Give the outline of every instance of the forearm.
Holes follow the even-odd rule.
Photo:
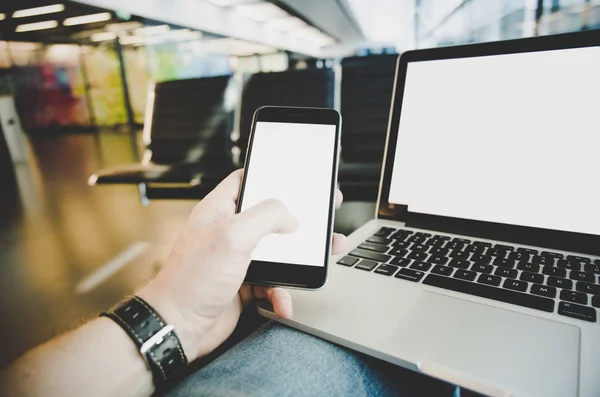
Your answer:
[[[154,389],[151,374],[132,340],[118,325],[108,318],[101,317],[73,331],[36,348],[29,352],[15,363],[2,374],[0,394],[10,396],[113,396],[117,395],[138,396],[150,396]]]

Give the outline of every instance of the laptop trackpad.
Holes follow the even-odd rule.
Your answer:
[[[568,325],[429,292],[424,292],[384,342],[384,351],[419,364],[421,370],[429,374],[488,394],[499,395],[508,395],[557,396],[577,395],[580,336],[579,328]]]

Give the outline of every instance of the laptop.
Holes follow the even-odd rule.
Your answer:
[[[350,235],[347,253],[334,257],[328,285],[318,292],[292,291],[294,314],[291,320],[277,319],[267,306],[258,307],[261,314],[290,326],[380,359],[492,396],[600,396],[600,124],[598,95],[600,91],[600,30],[572,34],[405,52],[399,57],[375,218]]]

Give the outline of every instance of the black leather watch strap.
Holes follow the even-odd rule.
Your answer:
[[[184,353],[180,342],[172,326],[165,323],[158,313],[144,300],[136,296],[127,296],[124,300],[106,312],[99,314],[110,318],[122,327],[135,343],[148,365],[153,375],[154,382],[157,389],[162,389],[171,385],[179,379],[187,365],[187,359]]]

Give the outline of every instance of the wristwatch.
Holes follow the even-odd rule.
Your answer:
[[[128,295],[121,302],[109,310],[100,314],[111,319],[124,329],[136,345],[149,368],[152,373],[155,386],[157,390],[167,388],[181,378],[188,363],[180,341],[176,334],[173,326],[165,323],[158,313],[144,300],[134,295]]]

